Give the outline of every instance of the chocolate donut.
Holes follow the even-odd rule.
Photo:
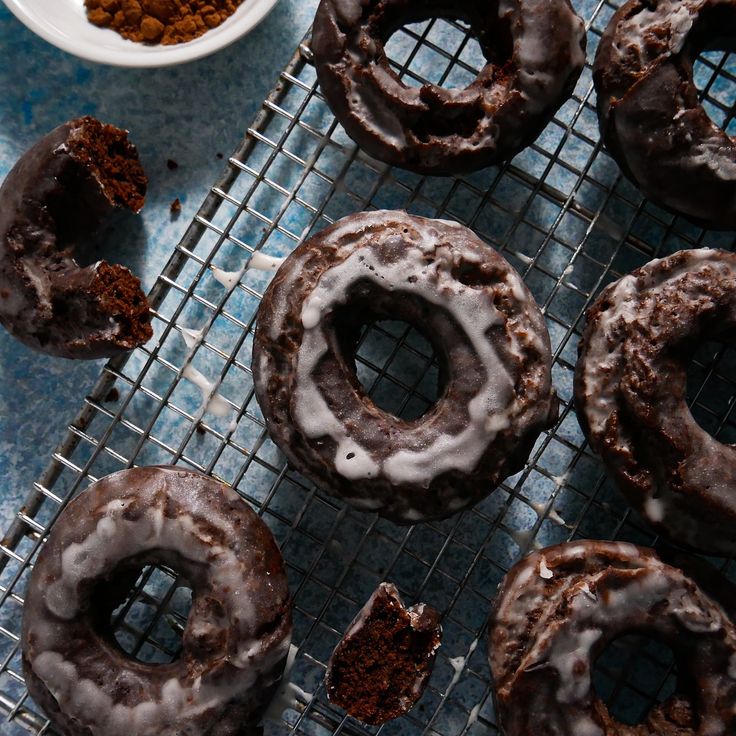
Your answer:
[[[62,511],[37,559],[25,598],[22,635],[24,673],[29,692],[64,736],[177,736],[233,736],[260,718],[281,676],[291,637],[291,605],[282,557],[266,525],[231,489],[201,474],[171,467],[147,467],[118,472],[93,484]],[[109,625],[112,612],[126,598],[128,582],[147,564],[162,564],[180,573],[192,587],[192,603],[179,658],[169,664],[150,665],[131,659],[116,643]]]
[[[557,418],[557,401],[551,385],[549,336],[540,310],[517,272],[495,251],[458,223],[423,218],[396,211],[373,211],[345,217],[299,246],[286,260],[267,289],[260,308],[253,352],[254,388],[271,436],[293,465],[320,486],[358,508],[373,511],[402,524],[447,517],[487,496],[504,478],[522,468],[538,435]],[[408,422],[380,409],[369,398],[356,376],[355,353],[362,327],[380,319],[402,320],[414,326],[432,344],[440,364],[440,398],[421,418]]]
[[[505,736],[694,736],[728,736],[736,732],[736,627],[732,614],[680,570],[663,563],[652,550],[621,543],[586,541],[564,544],[536,552],[519,562],[506,576],[492,609],[489,626],[489,660],[495,687],[497,713]],[[613,640],[630,633],[647,634],[670,646],[678,664],[678,690],[668,701],[654,706],[641,726],[627,726],[615,720],[595,692],[591,681],[594,662]]]
[[[404,607],[396,586],[382,582],[351,624],[329,660],[325,684],[330,702],[343,708],[352,716],[372,725],[378,725],[399,717],[408,712],[422,696],[432,672],[437,652],[441,643],[442,630],[439,613],[429,606],[421,603],[409,608]]]
[[[588,322],[579,349],[574,391],[578,418],[593,450],[601,455],[609,474],[632,505],[652,524],[673,539],[706,552],[730,555],[736,552],[736,447],[719,443],[695,422],[686,403],[687,365],[697,344],[708,339],[732,342],[736,333],[736,255],[723,251],[705,249],[680,252],[648,264],[606,288],[587,312]]]
[[[730,48],[736,26],[736,2],[732,0],[628,0],[613,16],[600,42],[593,69],[601,131],[606,146],[625,174],[654,202],[711,228],[736,228],[736,142],[711,120],[698,99],[698,91],[693,78],[693,64],[699,53],[707,48]]]
[[[419,3],[412,0],[321,0],[314,23],[312,42],[317,75],[328,104],[349,136],[371,156],[393,165],[427,174],[445,174],[478,169],[510,158],[534,141],[571,93],[585,63],[586,36],[583,21],[575,14],[568,0],[429,0]],[[465,22],[478,40],[487,63],[466,89],[446,89],[429,83],[417,88],[404,85],[390,66],[383,45],[401,26],[439,16]]]
[[[102,261],[81,268],[74,257],[104,218],[117,209],[125,208],[137,212],[143,207],[147,181],[134,147],[127,139],[127,132],[85,116],[59,126],[29,149],[11,170],[0,189],[0,323],[15,337],[36,350],[66,358],[93,359],[129,351],[152,337],[149,306],[138,279],[125,268]]]

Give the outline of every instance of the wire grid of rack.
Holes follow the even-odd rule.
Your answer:
[[[732,249],[733,234],[708,233],[645,202],[599,144],[590,69],[586,68],[574,93],[536,143],[506,165],[462,177],[428,178],[386,167],[360,152],[336,123],[318,90],[307,39],[283,72],[245,138],[203,204],[152,290],[155,339],[129,356],[110,362],[0,545],[0,708],[5,714],[2,733],[53,732],[25,693],[18,643],[24,591],[35,554],[66,501],[96,478],[133,465],[173,463],[207,472],[236,488],[269,524],[284,552],[294,597],[296,660],[290,676],[292,699],[266,725],[267,734],[497,734],[485,650],[485,622],[497,583],[525,551],[576,537],[613,538],[655,545],[658,539],[622,502],[584,441],[571,406],[572,373],[585,308],[603,285],[658,255],[705,244]],[[290,470],[269,438],[253,395],[250,356],[256,310],[270,274],[242,267],[255,250],[282,257],[311,234],[342,216],[367,208],[398,208],[466,223],[518,267],[546,315],[554,351],[553,380],[563,403],[558,425],[540,438],[526,467],[472,510],[443,521],[406,529],[345,507]],[[324,666],[347,624],[380,580],[395,581],[408,601],[426,601],[443,612],[444,641],[426,694],[408,715],[379,729],[364,727],[327,702],[323,685]],[[359,376],[379,404],[402,416],[419,416],[436,398],[436,364],[428,344],[407,325],[385,321],[365,331],[356,363]],[[187,587],[169,569],[147,568],[114,619],[117,640],[131,655],[152,663],[177,657],[177,635],[187,615]],[[465,86],[483,59],[462,23],[434,19],[399,30],[386,46],[397,71],[406,82]],[[616,713],[634,720],[673,688],[674,664],[665,651],[626,642],[606,653],[596,669],[596,687]],[[708,344],[695,357],[689,376],[693,411],[702,425],[724,442],[736,442],[733,350]],[[708,113],[727,130],[731,127],[730,85],[736,81],[736,66],[727,53],[708,52],[696,64],[696,76]],[[582,0],[575,4],[588,23],[589,60],[617,3]],[[188,366],[212,382],[221,416],[210,413]],[[239,274],[231,283],[213,268]],[[730,561],[720,561],[726,575],[735,576]]]

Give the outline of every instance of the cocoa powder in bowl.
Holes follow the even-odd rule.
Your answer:
[[[209,30],[218,26],[236,11],[242,0],[84,0],[89,21],[100,27],[113,29],[124,37],[133,41],[154,44],[172,45],[189,41],[202,35]]]

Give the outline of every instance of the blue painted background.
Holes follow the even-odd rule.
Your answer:
[[[106,243],[104,254],[134,269],[148,290],[224,164],[215,154],[229,155],[238,144],[264,98],[311,22],[317,0],[281,0],[269,17],[247,37],[210,58],[172,68],[156,70],[117,69],[85,62],[58,50],[31,34],[0,2],[0,181],[4,178],[19,156],[39,137],[63,121],[86,113],[130,130],[150,179],[148,201],[142,217],[119,220]],[[0,525],[3,531],[31,485],[45,467],[66,426],[80,408],[84,394],[91,389],[104,361],[74,362],[43,356],[23,347],[0,328]],[[173,220],[168,207],[176,196],[183,202],[181,215]],[[180,168],[170,171],[166,159],[175,159]]]

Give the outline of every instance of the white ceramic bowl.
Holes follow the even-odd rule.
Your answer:
[[[91,61],[124,67],[158,67],[174,65],[204,57],[232,43],[252,30],[271,10],[278,0],[245,0],[234,14],[219,26],[207,32],[202,36],[189,42],[172,46],[154,45],[150,46],[126,40],[113,30],[97,28],[87,20],[83,0],[3,0],[11,12],[30,29],[50,43],[67,52]]]

